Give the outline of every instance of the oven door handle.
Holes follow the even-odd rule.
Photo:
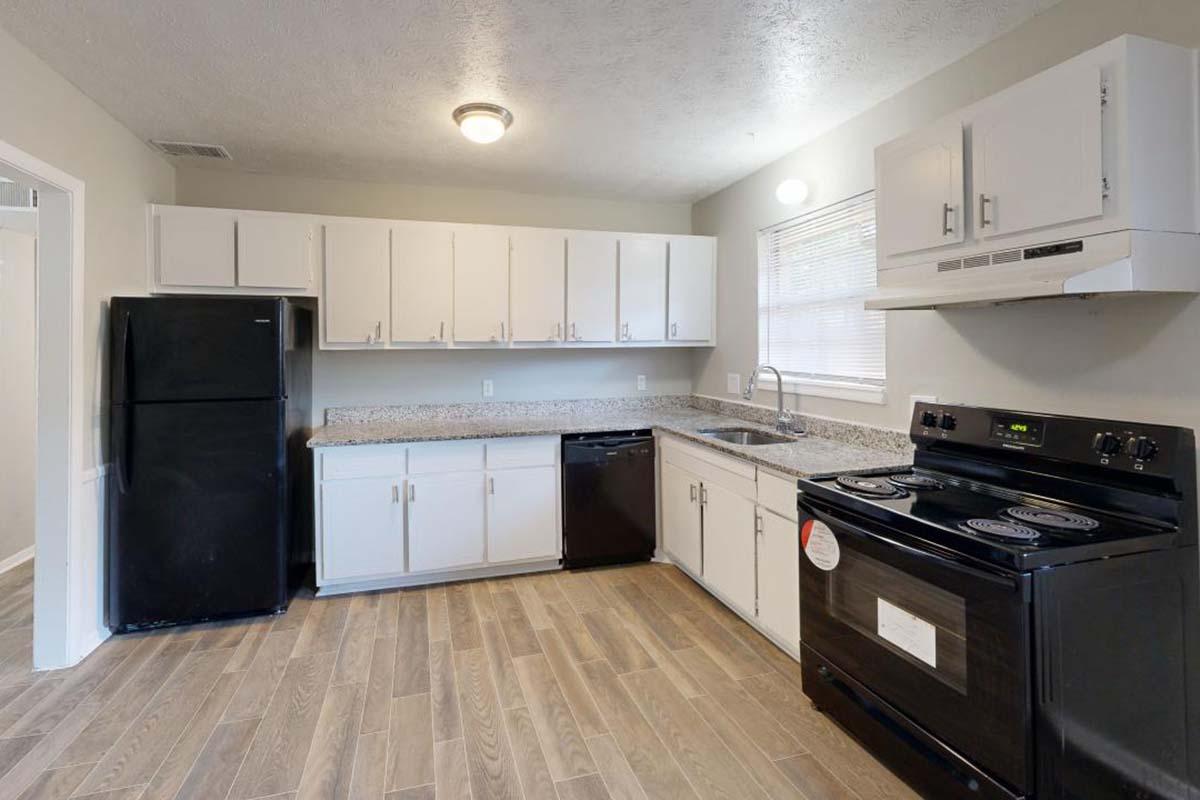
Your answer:
[[[1020,588],[1019,582],[1014,578],[967,566],[951,559],[924,550],[867,530],[843,518],[819,511],[810,504],[801,500],[800,509],[838,531],[842,531],[864,540],[872,541],[881,545],[898,550],[914,558],[931,565],[1016,591]]]

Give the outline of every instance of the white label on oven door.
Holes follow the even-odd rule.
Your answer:
[[[936,630],[935,626],[888,602],[882,598],[877,598],[877,632],[880,637],[936,669]]]
[[[831,571],[836,568],[840,560],[840,548],[838,542],[831,529],[821,521],[809,520],[804,523],[801,533],[801,540],[802,548],[811,563],[820,569],[826,571]]]

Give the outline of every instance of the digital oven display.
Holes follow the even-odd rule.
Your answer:
[[[998,441],[1031,446],[1042,446],[1044,439],[1044,420],[1025,417],[1017,417],[995,416],[992,419],[991,438]]]

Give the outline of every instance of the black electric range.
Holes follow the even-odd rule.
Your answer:
[[[958,406],[916,405],[910,432],[917,449],[912,469],[800,480],[803,688],[817,706],[839,721],[925,796],[955,798],[1200,798],[1200,558],[1197,554],[1196,452],[1193,431],[1184,428]]]

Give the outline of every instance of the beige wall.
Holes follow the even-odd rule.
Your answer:
[[[911,394],[933,394],[942,400],[1200,426],[1200,376],[1192,349],[1200,337],[1200,297],[1149,297],[1047,301],[1004,307],[943,312],[905,311],[888,313],[888,400],[885,406],[807,397],[798,402],[803,411],[897,428],[907,428]],[[873,188],[873,147],[1122,33],[1137,33],[1193,47],[1200,46],[1200,2],[1189,0],[1066,0],[1046,13],[773,164],[694,205],[693,232],[719,235],[721,345],[714,351],[695,354],[695,391],[724,397],[727,372],[748,373],[756,361],[756,230],[800,213],[775,202],[774,188],[785,176],[808,180],[813,195],[801,210],[819,207]],[[763,392],[758,402],[773,402],[773,395]]]
[[[82,458],[85,469],[101,462],[99,443],[103,435],[103,409],[106,399],[105,315],[107,299],[116,294],[145,292],[145,203],[174,201],[174,169],[139,139],[0,28],[0,117],[0,139],[85,182],[85,231],[84,332],[87,392],[95,397],[92,434]]]
[[[319,420],[325,408],[337,406],[481,401],[481,381],[486,378],[494,380],[495,400],[524,400],[637,395],[636,376],[647,375],[647,394],[689,392],[692,381],[690,351],[642,349],[626,350],[455,352],[395,351],[323,351],[316,354],[314,366],[314,409]],[[690,233],[691,211],[687,204],[658,204],[533,195],[501,191],[336,181],[236,173],[219,170],[179,169],[177,175],[177,203],[192,205],[389,218],[670,233]]]

